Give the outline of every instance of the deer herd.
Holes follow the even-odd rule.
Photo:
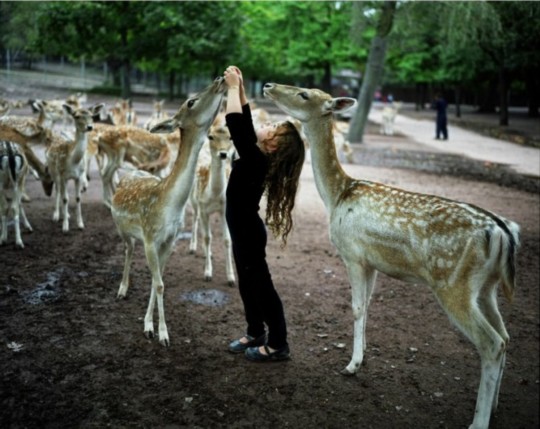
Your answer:
[[[163,272],[176,240],[183,229],[186,206],[191,206],[193,217],[190,252],[196,252],[199,232],[205,257],[204,279],[209,282],[213,277],[210,216],[217,213],[221,221],[227,283],[235,285],[230,237],[225,220],[225,191],[234,149],[221,110],[226,88],[222,78],[218,78],[205,89],[187,99],[173,116],[169,116],[162,101],[155,101],[153,115],[141,126],[137,125],[137,115],[131,102],[123,100],[108,110],[104,103],[86,106],[86,97],[80,93],[65,100],[30,100],[29,104],[36,117],[13,115],[10,111],[23,105],[7,101],[0,101],[0,204],[1,226],[0,245],[8,244],[8,225],[13,224],[16,247],[24,248],[19,224],[32,231],[24,209],[26,176],[30,174],[41,182],[46,195],[56,194],[53,222],[62,221],[62,232],[70,233],[68,180],[75,183],[76,227],[83,230],[82,195],[88,185],[91,161],[96,161],[103,188],[103,202],[109,209],[125,249],[124,270],[117,297],[126,297],[130,282],[130,268],[136,241],[142,241],[152,281],[149,301],[144,321],[144,334],[154,337],[153,312],[158,304],[158,341],[167,347],[170,343],[165,317]],[[341,373],[354,374],[360,369],[366,350],[367,313],[378,272],[409,282],[424,284],[430,288],[450,320],[475,346],[480,356],[481,372],[472,429],[489,428],[490,416],[496,411],[509,337],[497,305],[498,284],[509,301],[514,295],[516,254],[519,246],[519,227],[516,223],[473,205],[436,196],[410,192],[383,184],[350,177],[343,169],[338,154],[343,153],[349,163],[353,161],[352,150],[344,138],[343,124],[337,124],[334,115],[355,106],[356,100],[345,97],[333,97],[321,90],[266,83],[262,92],[296,125],[308,146],[317,189],[328,213],[330,238],[346,267],[351,287],[354,328],[352,359]],[[392,113],[388,108],[381,133],[392,134],[391,124],[399,107],[394,105]],[[263,123],[271,119],[265,109],[253,109],[253,120]],[[44,157],[38,154],[39,147],[44,149]]]

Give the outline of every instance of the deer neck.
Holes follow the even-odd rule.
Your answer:
[[[310,146],[311,156],[311,160],[316,186],[326,208],[330,211],[335,207],[342,193],[347,187],[352,179],[345,173],[338,159],[333,134],[333,124],[331,114],[327,118],[312,120],[304,124],[304,130]]]
[[[88,133],[82,130],[76,129],[75,136],[75,144],[71,153],[71,158],[72,164],[78,164],[83,158],[85,154],[87,149],[88,137]]]
[[[224,192],[226,183],[225,179],[226,161],[219,158],[213,157],[211,162],[210,171],[210,184],[209,182],[210,190],[212,195],[219,195]]]
[[[194,180],[198,156],[205,139],[205,130],[192,131],[186,130],[181,130],[180,138],[182,142],[176,159],[170,174],[164,179],[163,186],[162,198],[166,206],[174,210],[182,209],[185,205],[189,197]]]

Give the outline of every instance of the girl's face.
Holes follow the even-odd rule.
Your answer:
[[[256,131],[257,138],[259,143],[259,147],[266,153],[272,153],[278,148],[278,144],[273,136],[277,129],[280,124],[278,123],[267,123],[258,128]]]

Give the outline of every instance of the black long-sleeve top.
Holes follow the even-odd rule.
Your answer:
[[[250,231],[254,225],[260,226],[262,221],[259,215],[259,206],[264,190],[264,182],[268,168],[268,161],[266,156],[257,145],[257,138],[252,120],[250,106],[247,104],[242,107],[242,113],[230,113],[226,115],[226,122],[239,158],[234,161],[228,183],[226,194],[226,216],[229,229],[234,239],[243,236],[249,237]]]

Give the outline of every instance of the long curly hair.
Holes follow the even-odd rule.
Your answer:
[[[278,143],[276,150],[268,154],[269,160],[269,167],[265,182],[265,192],[267,197],[266,216],[265,221],[275,237],[280,237],[282,241],[282,247],[286,246],[288,235],[293,227],[293,220],[291,214],[295,204],[295,199],[305,156],[305,148],[304,143],[296,127],[290,121],[285,121],[278,126],[270,138]]]

